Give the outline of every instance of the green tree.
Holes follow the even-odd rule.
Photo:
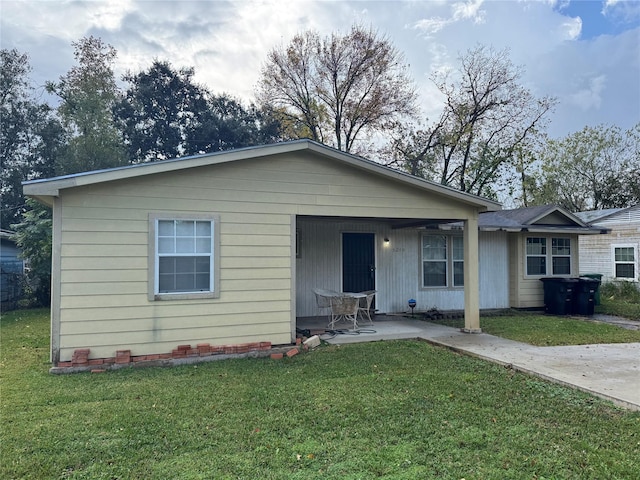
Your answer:
[[[207,90],[193,82],[194,68],[173,69],[169,62],[155,60],[149,69],[135,74],[129,72],[122,77],[129,85],[121,100],[116,104],[115,113],[125,137],[131,160],[136,163],[179,157],[191,153],[187,144],[195,135],[201,118],[208,113]]]
[[[90,36],[73,43],[75,60],[79,63],[70,69],[57,83],[48,82],[47,87],[48,91],[60,97],[61,102],[58,108],[58,113],[70,136],[69,144],[56,169],[56,174],[68,174],[123,165],[127,162],[121,134],[116,127],[112,111],[115,105],[119,93],[116,83],[112,66],[117,54],[115,49],[98,38]]]
[[[640,122],[631,129],[626,132],[616,126],[601,125],[594,127],[588,126],[561,139],[549,140],[539,153],[542,165],[542,170],[533,192],[536,204],[554,203],[558,204],[573,212],[609,208],[626,207],[640,202]]]
[[[198,127],[187,141],[187,145],[190,153],[201,153],[226,150],[243,147],[273,143],[287,138],[281,133],[281,126],[279,118],[267,108],[260,110],[255,105],[251,105],[247,108],[238,100],[224,94],[219,95],[209,95],[207,100],[208,108],[207,112],[197,118]]]
[[[288,134],[308,138],[332,145],[341,150],[348,152],[354,151],[358,141],[390,129],[400,119],[413,116],[416,112],[416,94],[402,56],[387,38],[382,37],[375,31],[354,26],[347,35],[333,34],[322,39],[316,32],[308,31],[296,35],[287,46],[277,47],[270,51],[262,71],[258,94],[260,102],[282,115],[282,123],[290,127]]]
[[[551,97],[537,98],[527,89],[520,84],[522,70],[510,62],[508,49],[499,52],[484,46],[479,46],[460,56],[458,70],[439,72],[431,78],[446,100],[440,117],[423,129],[409,129],[409,135],[403,133],[408,129],[404,126],[391,142],[391,163],[435,181],[475,194],[494,197],[505,175],[512,176],[514,168],[528,157],[521,154],[533,138],[544,131],[547,115],[557,102]]]
[[[130,84],[114,111],[125,137],[132,161],[138,163],[273,142],[280,138],[278,121],[267,111],[260,111],[253,106],[247,109],[237,100],[227,95],[214,95],[204,87],[196,84],[193,79],[194,68],[174,69],[168,62],[155,60],[150,68],[136,74],[128,73],[122,78]]]
[[[26,200],[28,209],[25,213],[21,222],[14,225],[17,243],[22,251],[21,256],[29,261],[29,269],[27,277],[28,294],[34,299],[38,306],[46,306],[50,304],[51,294],[52,226],[52,218],[51,209],[30,198]]]
[[[0,183],[1,211],[0,226],[8,229],[15,223],[19,222],[27,208],[22,191],[21,182],[53,175],[55,161],[66,140],[61,124],[47,105],[36,101],[29,83],[30,68],[27,55],[21,53],[14,49],[10,50],[2,49],[0,53],[0,117],[1,121],[0,138],[0,156],[1,166]]]

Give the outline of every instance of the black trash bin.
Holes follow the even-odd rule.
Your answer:
[[[591,316],[594,314],[595,300],[595,295],[600,283],[597,279],[585,277],[579,277],[574,291],[573,308],[573,314]]]
[[[540,278],[544,286],[544,295],[545,313],[559,315],[565,315],[573,313],[573,299],[575,286],[579,280],[572,278],[550,277]]]
[[[598,280],[598,284],[597,284],[595,293],[594,302],[596,306],[601,304],[600,291],[599,289],[603,275],[602,274],[594,273],[590,273],[588,274],[583,274],[582,277],[592,278],[593,279]]]

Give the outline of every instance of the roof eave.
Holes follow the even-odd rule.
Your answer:
[[[575,234],[586,235],[605,234],[610,232],[610,229],[595,227],[556,226],[548,226],[526,225],[509,227],[507,226],[502,226],[482,225],[479,229],[486,232],[496,232],[500,231],[510,233],[518,233],[522,232],[529,233],[555,233]]]
[[[349,165],[400,181],[434,193],[445,195],[471,206],[477,207],[481,211],[502,209],[500,203],[419,178],[377,163],[307,139],[266,145],[168,160],[98,171],[80,173],[62,177],[29,181],[23,183],[23,191],[25,195],[37,197],[54,197],[59,195],[61,190],[74,187],[85,186],[104,182],[128,179],[154,174],[171,172],[184,169],[226,163],[249,158],[256,158],[306,150],[327,158],[339,159]]]
[[[104,182],[134,178],[154,174],[171,172],[183,169],[225,163],[246,158],[274,155],[280,153],[292,152],[307,148],[305,141],[274,144],[261,147],[249,147],[231,151],[217,152],[190,157],[185,157],[148,163],[132,165],[111,169],[86,172],[56,178],[34,180],[22,183],[25,195],[34,196],[40,195],[45,196],[57,196],[62,189],[95,184]],[[255,151],[259,149],[267,149],[260,155],[255,156]]]
[[[610,232],[610,229],[594,227],[564,227],[558,226],[558,227],[530,225],[522,229],[523,232],[536,233],[563,233],[585,235],[590,235],[605,234]]]
[[[346,163],[357,168],[363,169],[392,178],[405,183],[409,183],[420,188],[452,197],[467,204],[480,207],[484,210],[502,210],[502,205],[498,202],[454,189],[449,187],[425,180],[358,156],[330,148],[315,142],[310,142],[308,149],[320,155],[328,157],[338,157]]]

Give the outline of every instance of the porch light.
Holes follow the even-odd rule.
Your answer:
[[[389,244],[390,241],[388,237],[384,237],[383,242],[384,240],[385,245]]]

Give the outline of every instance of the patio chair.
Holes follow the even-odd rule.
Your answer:
[[[353,323],[353,330],[357,329],[357,318],[359,302],[359,298],[347,295],[338,295],[330,298],[331,304],[331,320],[329,324],[330,329],[335,329],[335,324],[342,321],[351,322]]]
[[[358,316],[364,321],[367,320],[369,324],[374,325],[371,316],[371,306],[374,298],[377,291],[375,290],[360,292],[366,296],[364,296],[359,298]]]
[[[326,314],[328,315],[328,318],[330,318],[331,310],[331,297],[337,296],[341,295],[339,293],[331,290],[313,288],[313,292],[316,300],[316,304],[319,310],[321,315],[324,315],[323,310],[327,310]]]

